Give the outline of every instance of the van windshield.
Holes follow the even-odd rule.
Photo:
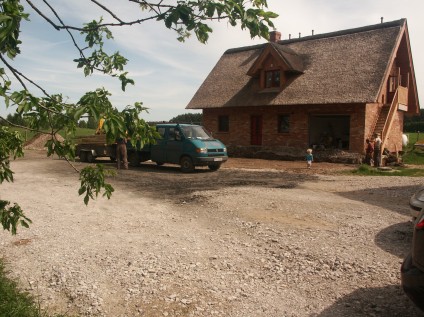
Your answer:
[[[186,138],[191,139],[209,140],[213,139],[211,135],[201,126],[182,126],[184,127],[180,127],[182,131],[182,132]]]

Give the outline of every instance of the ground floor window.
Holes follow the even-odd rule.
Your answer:
[[[278,133],[289,133],[290,121],[290,116],[288,115],[279,115],[278,118]]]
[[[349,149],[350,131],[350,116],[346,115],[311,115],[309,119],[309,143],[312,148],[319,149],[342,149],[347,150]]]
[[[218,131],[221,132],[229,132],[229,116],[227,115],[222,115],[218,117]]]

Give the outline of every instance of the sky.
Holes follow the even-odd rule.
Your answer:
[[[155,21],[145,22],[138,26],[113,28],[114,42],[106,45],[110,52],[118,51],[129,60],[126,68],[129,77],[135,80],[135,86],[129,85],[124,93],[120,88],[120,81],[99,73],[85,78],[81,69],[77,69],[73,59],[77,58],[78,54],[66,33],[57,31],[28,6],[27,11],[30,15],[30,21],[22,23],[21,41],[21,54],[13,62],[13,66],[45,88],[50,94],[61,93],[71,102],[77,102],[84,93],[102,87],[112,92],[111,101],[119,110],[140,100],[150,111],[143,116],[148,121],[166,121],[180,114],[198,111],[184,109],[226,49],[263,43],[264,39],[251,39],[248,30],[241,30],[239,26],[232,27],[225,21],[211,24],[213,31],[206,45],[199,43],[194,35],[184,43],[177,41],[177,33],[166,28],[162,22]],[[407,20],[419,97],[421,101],[424,93],[424,20],[422,16],[424,1],[420,0],[340,0],[300,0],[294,1],[268,0],[268,9],[280,15],[274,21],[275,29],[282,33],[282,39],[303,36],[325,33],[380,23],[382,17],[384,22],[406,18]],[[84,0],[56,0],[51,2],[66,24],[79,25],[103,16],[106,20],[110,19],[105,12],[100,13],[92,2]],[[130,20],[138,16],[139,8],[125,0],[98,0],[103,4],[110,6],[123,20]],[[0,115],[5,115],[16,109],[0,105]],[[32,0],[34,4],[43,7],[43,0]]]

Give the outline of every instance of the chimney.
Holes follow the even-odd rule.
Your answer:
[[[281,33],[277,31],[271,31],[269,34],[269,40],[270,42],[274,42],[274,43],[281,40]]]
[[[312,30],[312,37],[314,34],[314,30]]]
[[[383,17],[381,17],[381,23],[383,23]]]
[[[291,34],[289,34],[289,39],[291,39]]]

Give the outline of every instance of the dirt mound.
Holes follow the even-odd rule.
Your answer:
[[[44,150],[46,142],[52,138],[52,135],[48,134],[42,134],[40,133],[36,135],[31,139],[24,144],[24,149],[39,150]],[[64,138],[58,134],[56,134],[55,137],[58,141],[63,142]]]

